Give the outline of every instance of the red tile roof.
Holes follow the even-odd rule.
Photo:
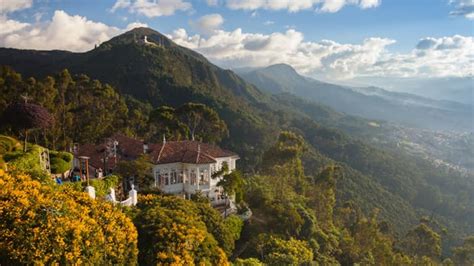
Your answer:
[[[196,141],[169,141],[167,142],[153,145],[153,150],[152,157],[153,163],[158,164],[172,163],[177,162],[197,164],[216,162],[215,158],[237,156],[237,153],[222,149],[215,145],[203,143]]]
[[[164,143],[152,144],[148,144],[148,152],[153,163],[158,164],[173,163],[177,162],[197,164],[212,163],[216,162],[216,158],[237,156],[237,154],[227,150],[222,149],[215,145],[203,143],[196,141],[169,141]],[[133,160],[140,156],[144,151],[143,146],[145,142],[120,134],[116,134],[109,139],[118,141],[116,160],[113,157],[108,159],[107,168],[115,168],[115,161],[128,160]],[[85,156],[90,157],[89,164],[96,168],[104,168],[103,160],[107,146],[105,143],[100,145],[90,144],[80,145],[75,152],[75,156]]]

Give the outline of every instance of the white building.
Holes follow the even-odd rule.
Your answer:
[[[239,158],[237,154],[220,148],[214,145],[202,143],[197,141],[165,141],[161,144],[153,144],[152,161],[154,165],[153,172],[155,179],[155,186],[159,188],[166,193],[182,195],[187,198],[199,191],[210,199],[212,204],[217,204],[224,201],[223,189],[216,184],[222,179],[222,176],[213,177],[214,173],[218,172],[224,165],[228,166],[229,171],[235,170],[236,166],[236,162]]]
[[[85,156],[89,157],[89,168],[90,173],[94,173],[99,169],[103,169],[107,173],[112,173],[115,168],[120,161],[134,160],[143,154],[148,154],[153,165],[153,175],[155,179],[154,186],[160,188],[163,192],[171,194],[181,195],[187,198],[199,191],[204,195],[208,197],[214,205],[224,202],[222,188],[217,186],[217,183],[222,180],[222,176],[212,178],[213,174],[221,169],[226,163],[230,172],[236,169],[236,162],[239,158],[237,154],[223,149],[215,145],[194,141],[165,141],[155,144],[147,144],[146,142],[125,136],[121,134],[116,134],[102,144],[97,145],[93,144],[86,144],[76,147],[74,153],[76,157]],[[128,177],[124,183],[124,187],[128,188],[134,181],[134,177]]]

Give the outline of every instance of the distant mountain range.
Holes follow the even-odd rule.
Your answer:
[[[409,126],[433,129],[469,131],[473,131],[473,110],[471,105],[451,101],[435,100],[407,93],[393,92],[374,87],[356,87],[342,86],[323,82],[300,75],[289,65],[278,64],[267,67],[256,69],[237,69],[236,72],[247,81],[272,94],[289,93],[325,105],[329,106],[337,111],[370,119],[379,119],[404,124]]]
[[[457,77],[435,78],[387,78],[357,77],[350,83],[357,84],[369,84],[381,87],[386,87],[392,91],[405,92],[421,96],[438,100],[445,100],[454,101],[470,105],[474,105],[474,76],[466,77]]]

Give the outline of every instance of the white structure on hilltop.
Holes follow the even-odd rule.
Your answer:
[[[222,149],[214,145],[207,144],[196,141],[173,141],[167,142],[165,141],[161,144],[155,146],[152,159],[154,164],[153,171],[155,179],[155,186],[159,188],[166,193],[182,195],[187,198],[199,191],[203,195],[208,197],[213,205],[216,205],[225,202],[225,197],[223,189],[216,184],[224,177],[213,175],[220,171],[224,165],[227,165],[229,172],[235,170],[236,166],[236,162],[239,158],[237,154]]]
[[[160,47],[164,47],[164,44],[162,38],[157,38],[153,39],[155,40],[149,41],[147,36],[145,35],[136,42],[141,45],[155,46]]]

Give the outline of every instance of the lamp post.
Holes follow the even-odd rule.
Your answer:
[[[86,178],[87,184],[89,187],[89,161],[90,157],[84,156],[79,156],[80,164],[80,171],[82,176],[82,166],[84,163]]]
[[[90,157],[84,156],[79,156],[80,164],[81,169],[80,170],[82,175],[82,164],[84,164],[86,176],[87,185],[85,189],[85,192],[93,199],[95,199],[96,196],[95,189],[94,187],[90,186],[89,179],[89,161]]]

